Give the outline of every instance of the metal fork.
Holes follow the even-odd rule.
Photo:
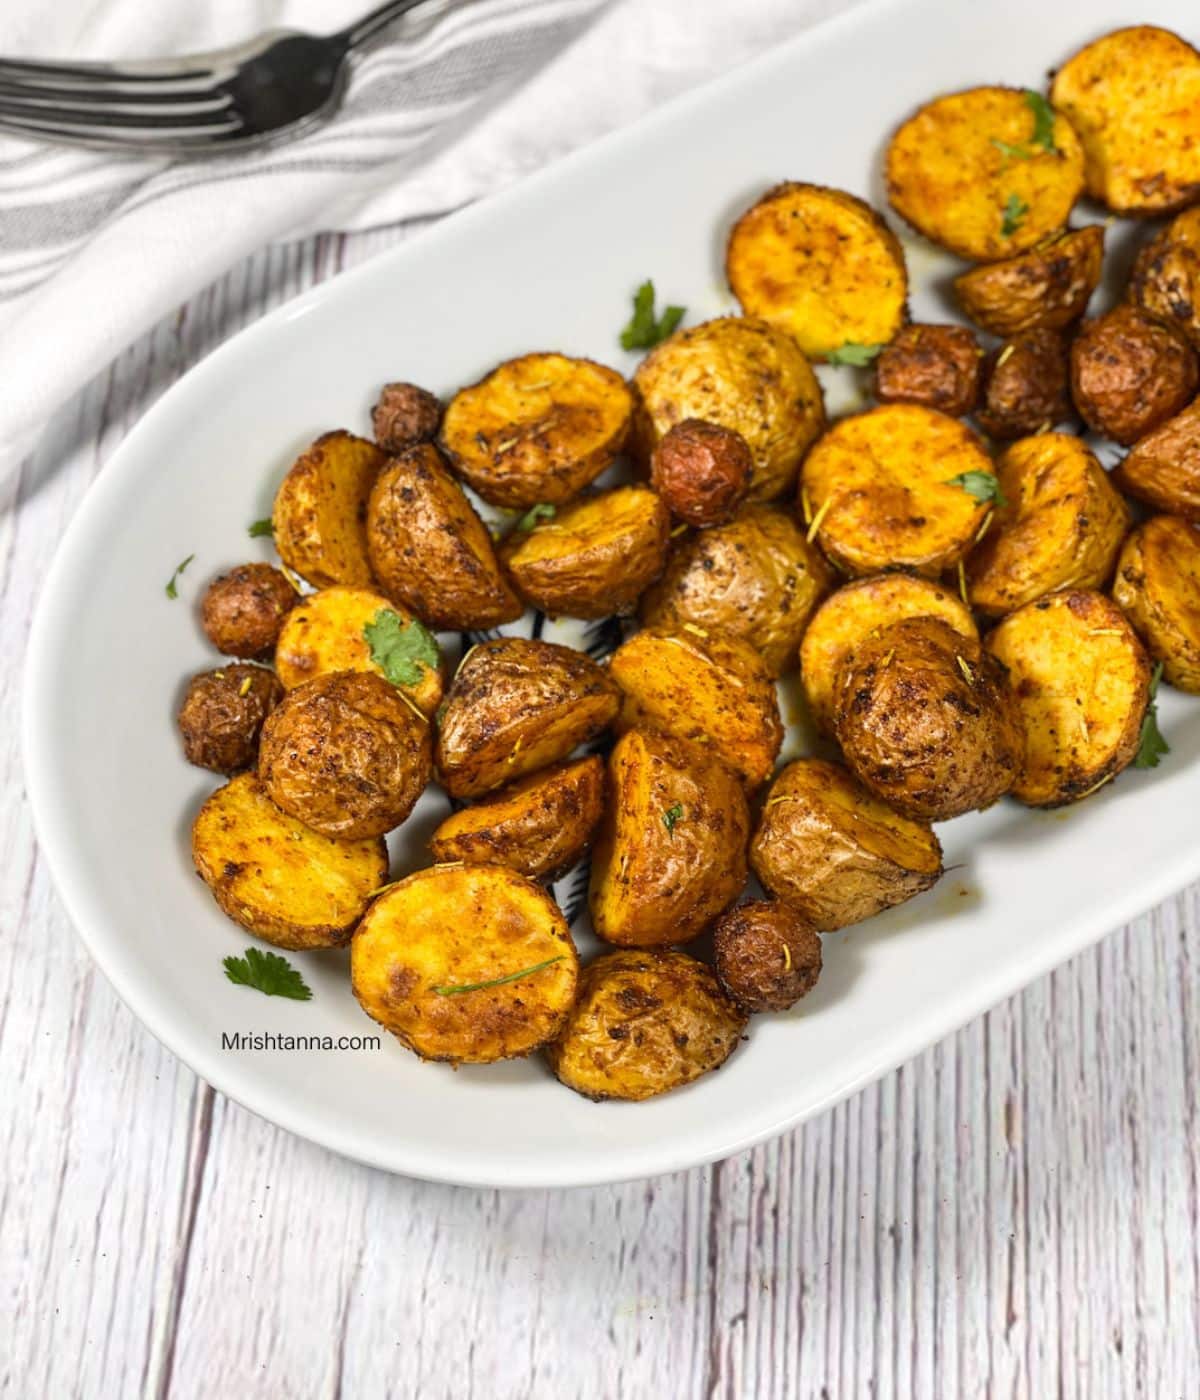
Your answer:
[[[345,87],[348,54],[392,21],[427,0],[390,0],[340,32],[323,37],[279,29],[232,47],[182,58],[121,63],[63,63],[0,59],[0,130],[31,139],[122,153],[203,156],[249,149],[286,130],[297,133],[319,123],[334,109]]]

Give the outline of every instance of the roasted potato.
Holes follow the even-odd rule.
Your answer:
[[[677,633],[649,627],[635,634],[616,651],[609,662],[609,672],[624,696],[617,726],[622,732],[634,728],[655,729],[707,747],[754,788],[769,777],[782,744],[783,731],[775,685],[759,654],[744,641],[686,623]]]
[[[269,656],[289,612],[298,600],[298,593],[282,572],[265,563],[251,563],[238,566],[213,580],[206,589],[202,602],[202,626],[210,642],[223,654],[248,659],[260,659]]]
[[[830,570],[788,512],[772,506],[745,505],[731,521],[675,542],[662,579],[645,594],[640,612],[645,625],[678,633],[688,624],[743,639],[758,651],[773,677],[795,666],[797,649],[810,615],[831,582]]]
[[[600,957],[581,971],[577,999],[556,1039],[546,1047],[545,1054],[556,1077],[568,1087],[593,1100],[643,1100],[684,1085],[723,1064],[739,1043],[746,1024],[746,1015],[729,1000],[709,966],[679,951],[621,950]]]
[[[467,798],[489,791],[560,760],[608,726],[617,714],[621,697],[615,684],[589,657],[570,648],[536,640],[503,638],[476,646],[463,658],[439,715],[436,754],[439,781],[454,797]]]
[[[339,429],[319,437],[293,464],[276,493],[272,516],[274,543],[283,562],[316,588],[340,583],[369,586],[372,580],[365,530],[367,498],[386,457],[376,444]]]
[[[231,773],[255,764],[261,727],[267,716],[282,698],[283,690],[275,674],[261,666],[236,664],[198,674],[189,683],[177,717],[188,763],[221,773]]]
[[[1103,225],[1090,225],[1079,229],[1065,231],[1019,255],[968,269],[954,280],[954,290],[961,309],[977,326],[997,336],[1008,337],[1036,329],[1065,330],[1083,316],[1102,275],[1105,231]]]
[[[750,448],[754,464],[747,497],[753,501],[772,500],[792,488],[802,457],[825,426],[822,390],[806,357],[790,336],[761,319],[724,317],[676,332],[647,355],[633,375],[635,406],[631,450],[644,469],[649,469],[655,447],[671,428],[687,419],[700,419],[738,432]]]
[[[965,572],[971,606],[989,618],[997,618],[1047,593],[1067,587],[1102,588],[1110,580],[1119,549],[1130,524],[1130,511],[1097,460],[1079,438],[1065,433],[1043,433],[1011,444],[997,462],[997,474],[1006,504],[997,510],[990,529],[967,558]]]
[[[1194,201],[1200,192],[1200,53],[1181,38],[1159,27],[1140,25],[1113,31],[1081,49],[1056,72],[1051,91],[1052,100],[1069,118],[1083,143],[1088,193],[1118,213],[1138,216],[1168,213]]]
[[[827,932],[860,922],[931,887],[942,874],[942,849],[928,822],[905,816],[868,792],[843,765],[808,757],[787,765],[773,783],[751,844],[751,866],[765,889],[794,910],[813,928]]]
[[[609,800],[593,851],[588,899],[594,928],[599,937],[622,946],[649,946],[683,943],[692,938],[739,895],[747,878],[746,849],[749,833],[749,813],[743,788],[731,770],[701,747],[649,730],[630,730],[616,742],[609,759]]]
[[[383,838],[342,841],[330,839],[281,811],[269,798],[257,774],[248,771],[233,778],[204,801],[192,827],[192,853],[195,866],[224,913],[249,932],[280,947],[301,950],[345,945],[377,888],[387,879],[388,857]]]
[[[955,325],[920,324],[905,327],[882,351],[874,362],[874,396],[882,403],[905,402],[919,404],[955,417],[971,413],[979,396],[983,352],[971,330]]]
[[[1059,332],[1044,327],[1019,333],[988,354],[983,365],[981,402],[976,415],[980,427],[992,438],[1006,441],[1045,431],[1072,416],[1069,389],[1069,372],[1066,346]]]
[[[780,902],[753,900],[739,905],[723,914],[713,928],[714,966],[719,982],[733,1002],[748,1012],[782,1011],[791,1007],[816,985],[822,966],[822,946],[820,938],[796,910]]]
[[[1070,353],[1072,393],[1076,407],[1089,426],[1123,444],[1132,444],[1179,412],[1197,392],[1198,372],[1196,354],[1180,333],[1130,304],[1122,304],[1101,316],[1084,321],[1072,343]]]
[[[808,358],[819,359],[847,344],[874,345],[890,342],[906,320],[908,281],[902,246],[880,215],[865,202],[846,191],[809,184],[790,182],[777,185],[740,216],[731,233],[726,251],[726,273],[731,289],[747,315],[761,318],[793,336]]]
[[[1200,398],[1137,441],[1112,473],[1113,479],[1121,490],[1155,508],[1200,523]]]
[[[1039,116],[1040,95],[1004,87],[984,86],[943,96],[924,105],[895,132],[886,151],[886,177],[889,201],[898,214],[930,240],[971,261],[994,261],[1028,250],[1063,228],[1084,184],[1084,158],[1079,139],[1067,118],[1056,113],[1043,141]]]
[[[1131,299],[1152,317],[1171,325],[1185,337],[1196,351],[1200,351],[1200,206],[1186,210],[1178,215],[1140,250],[1134,264],[1129,290]]]
[[[1175,516],[1156,516],[1136,528],[1127,539],[1118,563],[1112,596],[1130,620],[1152,658],[1162,663],[1165,680],[1178,689],[1200,694],[1200,534],[1191,524]]]
[[[428,720],[389,683],[374,673],[350,671],[323,675],[290,691],[264,723],[260,745],[258,771],[268,795],[285,811],[325,835],[348,840],[380,835],[400,825],[407,817],[432,776],[432,746]]]
[[[671,427],[657,443],[651,455],[649,480],[672,514],[687,524],[700,528],[722,523],[731,517],[748,492],[754,467],[754,459],[744,438],[736,431],[696,419],[686,419]]]
[[[487,501],[498,506],[524,509],[538,503],[561,504],[578,494],[611,464],[626,443],[633,402],[628,388],[618,372],[593,361],[537,352],[506,361],[476,384],[458,391],[445,409],[439,443],[455,471]]]
[[[554,511],[553,515],[511,532],[500,548],[500,556],[520,597],[553,618],[562,615],[591,619],[632,613],[642,592],[661,573],[666,560],[670,530],[668,510],[656,493],[641,486],[624,486],[579,499]]]
[[[436,436],[442,413],[441,403],[435,395],[416,385],[404,382],[393,382],[385,385],[372,411],[372,424],[376,442],[389,454],[396,454],[415,444],[432,441]]]
[[[1133,629],[1116,604],[1097,592],[1075,590],[1053,594],[1023,607],[1005,617],[986,638],[985,647],[1008,671],[1007,687],[1023,738],[1012,796],[1034,807],[1054,807],[1085,797],[1123,770],[1136,754],[1149,695],[1150,663]]]
[[[434,629],[484,629],[517,619],[524,608],[503,575],[485,526],[431,444],[419,444],[388,462],[371,491],[367,512],[367,533],[370,561],[382,589],[395,604],[408,610]]]
[[[579,960],[564,916],[544,889],[526,876],[498,864],[440,865],[414,873],[383,892],[357,927],[351,945],[352,989],[364,1011],[423,1059],[455,1063],[487,1063],[531,1054],[561,1031],[575,998]]]
[[[1012,786],[1020,758],[1020,734],[1000,669],[993,657],[937,617],[908,618],[876,630],[860,642],[848,660],[837,702],[835,726],[847,763],[859,779],[879,797],[906,816],[938,822],[992,804]]]
[[[555,878],[575,864],[588,846],[602,814],[605,786],[603,760],[596,755],[533,772],[477,803],[453,813],[436,829],[429,844],[435,862],[479,862],[505,865],[535,879]]]
[[[804,463],[801,482],[801,501],[816,538],[826,555],[846,572],[863,576],[900,566],[934,576],[955,565],[968,551],[987,511],[985,505],[955,483],[955,478],[968,474],[992,475],[992,464],[977,435],[960,421],[916,404],[889,404],[838,421],[817,444]]]

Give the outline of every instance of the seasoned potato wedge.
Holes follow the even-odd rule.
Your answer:
[[[1131,622],[1152,657],[1163,664],[1163,675],[1170,684],[1184,691],[1200,694],[1200,534],[1192,525],[1176,516],[1156,516],[1136,528],[1128,538],[1119,558],[1112,595]]]
[[[890,204],[909,224],[934,242],[971,261],[992,261],[1023,252],[1063,228],[1083,188],[1084,157],[1079,139],[1067,118],[1056,114],[1046,144],[1036,140],[1038,117],[1032,96],[1015,88],[983,86],[943,96],[924,105],[894,133],[886,154],[886,178]]]
[[[816,985],[822,968],[822,942],[812,927],[791,907],[778,901],[752,900],[735,906],[718,919],[713,930],[714,966],[720,984],[736,1005],[749,1012],[782,1011],[791,1007]]]
[[[1130,521],[1129,508],[1110,482],[1107,473],[1079,438],[1065,433],[1047,433],[1023,439],[1009,446],[998,461],[997,472],[1006,504],[997,511],[990,528],[965,562],[971,606],[992,619],[1050,592],[1066,587],[1099,588],[1108,583]]]
[[[590,360],[549,353],[533,353],[504,362],[476,384],[460,390],[446,407],[440,432],[441,446],[456,473],[493,505],[523,509],[538,503],[560,504],[572,498],[602,473],[622,450],[629,430],[633,399],[618,372]]]
[[[498,864],[438,865],[411,875],[384,891],[358,926],[351,945],[352,989],[364,1011],[423,1059],[455,1063],[485,1063],[528,1055],[559,1033],[573,1004],[578,976],[578,957],[564,916],[544,889],[526,876]]]
[[[956,417],[970,413],[978,402],[983,352],[973,333],[965,327],[924,323],[906,326],[880,353],[874,363],[874,394],[880,403],[906,402],[919,404]]]
[[[649,353],[632,376],[636,402],[631,449],[646,471],[657,443],[676,424],[688,419],[704,420],[739,433],[750,448],[754,464],[748,494],[751,501],[771,500],[792,488],[802,457],[825,426],[822,390],[807,359],[792,337],[761,319],[724,317],[676,332]]]
[[[1093,225],[1067,231],[1018,255],[969,269],[954,280],[954,288],[960,307],[975,324],[997,336],[1008,337],[1034,329],[1064,330],[1083,316],[1102,274],[1105,232],[1103,225]]]
[[[1079,412],[1089,426],[1127,446],[1138,441],[1182,410],[1194,396],[1200,379],[1196,354],[1181,333],[1165,323],[1158,322],[1136,306],[1125,303],[1102,315],[1085,321],[1072,342],[1070,352],[1072,397]]]
[[[533,772],[477,803],[453,813],[435,831],[429,843],[435,862],[477,862],[503,864],[532,878],[553,878],[569,869],[586,850],[602,814],[605,785],[603,760],[596,755]]]
[[[615,684],[589,657],[570,648],[536,640],[504,638],[475,646],[461,662],[439,716],[436,756],[439,779],[448,792],[459,798],[477,796],[560,760],[608,726],[617,714],[621,697]]]
[[[1200,398],[1138,441],[1113,470],[1113,480],[1121,490],[1155,508],[1200,523]]]
[[[397,605],[407,609],[434,629],[483,629],[517,619],[524,609],[501,572],[488,531],[431,444],[418,444],[388,462],[371,492],[367,514],[367,535],[371,564],[382,590]]]
[[[775,685],[757,651],[739,639],[688,624],[676,633],[648,627],[637,633],[617,650],[609,662],[609,673],[624,695],[617,726],[622,730],[648,727],[706,746],[754,788],[769,777],[782,744],[783,731]]]
[[[1200,351],[1200,206],[1184,210],[1154,236],[1138,253],[1131,276],[1130,293],[1132,300],[1151,316],[1175,327],[1189,342],[1195,350]]]
[[[786,766],[773,783],[751,844],[751,866],[766,890],[798,911],[816,930],[829,931],[860,922],[931,887],[942,874],[942,849],[928,822],[904,816],[868,792],[843,765],[805,757]]]
[[[564,1085],[593,1100],[643,1100],[685,1085],[724,1063],[740,1041],[746,1022],[745,1014],[728,999],[709,966],[679,951],[622,950],[603,955],[581,971],[577,999],[560,1034],[544,1051],[554,1074]]]
[[[749,814],[744,792],[734,773],[702,748],[654,731],[630,730],[618,740],[609,758],[609,801],[592,856],[589,902],[595,932],[610,943],[639,947],[681,943],[694,937],[739,894],[746,882]]]
[[[731,233],[726,251],[726,272],[731,289],[747,315],[762,318],[792,335],[809,358],[819,359],[846,344],[875,345],[889,342],[905,322],[908,284],[903,248],[879,214],[864,201],[842,190],[790,181],[776,186],[740,216]]]
[[[276,493],[272,516],[275,545],[283,562],[318,589],[340,583],[369,586],[372,580],[365,530],[367,498],[386,457],[375,444],[339,429],[319,437],[293,464]]]
[[[802,471],[801,499],[825,555],[848,573],[866,575],[904,566],[933,577],[955,566],[971,546],[986,513],[986,505],[954,483],[954,478],[969,473],[992,475],[992,463],[977,435],[965,423],[915,404],[889,404],[843,419],[834,425],[810,452]]]
[[[371,894],[387,879],[388,857],[383,838],[342,841],[323,836],[279,809],[269,798],[257,775],[248,771],[233,778],[204,802],[192,827],[193,863],[222,910],[244,929],[277,946],[297,950],[345,945],[368,904]]]

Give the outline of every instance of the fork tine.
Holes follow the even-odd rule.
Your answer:
[[[15,106],[7,101],[0,101],[0,127],[15,134],[48,138],[81,138],[121,141],[140,148],[155,139],[177,143],[182,142],[210,143],[231,137],[242,129],[242,120],[234,109],[186,115],[176,120],[157,115],[146,116],[99,109],[66,115],[39,108]]]
[[[182,91],[191,88],[211,86],[216,76],[212,69],[201,65],[185,66],[180,63],[163,62],[162,66],[124,67],[102,63],[57,64],[30,60],[0,59],[0,80],[15,83],[29,83],[61,90],[78,87],[90,90],[125,86],[137,89],[160,87]]]
[[[156,88],[133,92],[105,89],[86,90],[81,88],[57,89],[25,84],[9,84],[0,77],[0,102],[15,103],[39,111],[48,109],[55,111],[102,107],[106,109],[151,113],[157,111],[176,113],[184,110],[197,112],[228,107],[233,99],[226,89],[219,86],[208,89],[182,92],[159,92]]]

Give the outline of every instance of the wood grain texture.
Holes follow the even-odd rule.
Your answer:
[[[266,253],[240,267],[133,347],[72,406],[0,508],[0,690],[9,722],[0,731],[0,849],[0,1093],[0,1394],[16,1397],[418,1397],[424,1400],[694,1396],[725,1400],[846,1397],[1193,1397],[1200,1393],[1200,889],[1177,897],[822,1118],[737,1160],[651,1182],[571,1192],[490,1193],[415,1183],[351,1164],[275,1129],[202,1085],[135,1022],[90,963],[67,923],[33,845],[17,753],[19,662],[35,598],[56,540],[104,458],[161,391],[224,338],[272,305],[404,235],[393,230],[348,239],[327,237]]]

